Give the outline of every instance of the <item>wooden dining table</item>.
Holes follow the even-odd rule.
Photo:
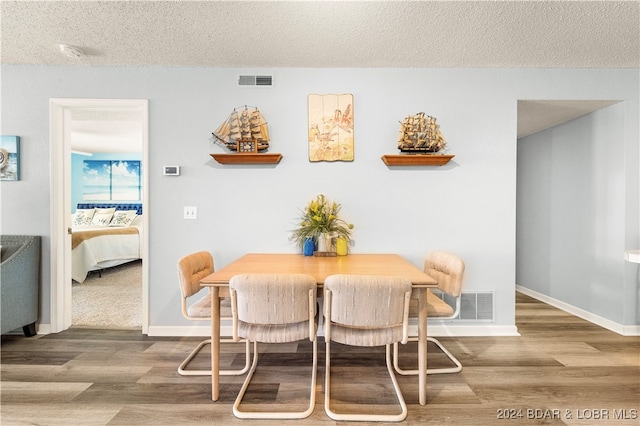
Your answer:
[[[209,287],[212,299],[211,320],[211,360],[212,400],[216,402],[219,398],[220,317],[220,298],[229,297],[229,281],[235,275],[248,273],[281,274],[297,273],[310,275],[314,277],[318,285],[320,295],[326,277],[335,274],[370,275],[387,276],[402,276],[411,280],[413,286],[412,297],[418,299],[418,371],[419,401],[421,405],[426,405],[427,363],[427,316],[426,295],[428,288],[438,286],[436,281],[404,258],[396,254],[350,254],[346,256],[327,257],[305,256],[298,254],[279,254],[254,253],[244,255],[221,269],[201,279],[201,286]]]

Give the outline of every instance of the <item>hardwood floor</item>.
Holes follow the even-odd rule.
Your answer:
[[[620,336],[522,294],[517,294],[516,323],[522,337],[469,337],[440,339],[463,364],[462,373],[428,376],[428,406],[418,405],[416,377],[397,376],[409,409],[405,424],[499,425],[506,424],[637,425],[640,421],[640,338]],[[221,401],[210,401],[210,377],[178,376],[176,368],[201,338],[147,337],[134,330],[105,330],[73,328],[61,333],[27,338],[16,335],[1,336],[0,421],[2,425],[124,425],[299,424],[314,425],[337,424],[324,414],[324,343],[320,338],[316,409],[310,418],[300,421],[253,421],[236,419],[230,409],[244,377],[221,376]],[[384,363],[384,350],[376,348],[351,348],[332,343],[332,399],[336,408],[368,412],[395,412],[397,408]],[[311,344],[306,342],[261,348],[259,366],[245,399],[247,410],[265,403],[278,403],[297,409],[303,406],[307,397],[311,360]],[[242,345],[224,344],[221,365],[236,366],[243,364]],[[415,343],[401,347],[401,366],[415,360]],[[429,346],[429,367],[447,363],[436,347]],[[191,369],[206,366],[209,360],[207,352],[193,362]]]

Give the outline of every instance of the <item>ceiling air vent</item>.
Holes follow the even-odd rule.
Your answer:
[[[268,76],[262,75],[258,76],[252,75],[240,75],[238,79],[238,86],[273,86],[273,76]]]

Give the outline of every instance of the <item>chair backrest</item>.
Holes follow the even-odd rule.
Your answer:
[[[426,257],[424,270],[426,274],[435,279],[438,283],[438,289],[454,298],[460,296],[465,268],[464,261],[456,255],[442,251],[429,252]]]
[[[200,282],[201,279],[214,272],[214,264],[212,255],[207,251],[200,251],[185,256],[179,259],[177,265],[178,279],[182,296],[183,314],[186,314],[186,303],[187,299],[202,289]]]
[[[325,333],[325,338],[331,339],[331,328],[333,324],[354,330],[354,337],[364,330],[380,330],[388,336],[389,342],[398,341],[406,342],[408,329],[408,320],[409,304],[412,287],[411,281],[405,277],[385,276],[351,275],[338,274],[327,277],[324,282],[324,296],[326,328]],[[394,329],[398,332],[388,333],[384,332]],[[398,333],[402,334],[398,339]]]
[[[304,274],[240,274],[232,277],[229,283],[233,317],[234,338],[237,338],[238,322],[254,325],[287,325],[301,323],[308,320],[309,326],[309,336],[311,340],[315,339],[316,292],[317,286],[316,280],[312,276]]]

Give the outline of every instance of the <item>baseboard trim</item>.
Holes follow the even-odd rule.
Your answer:
[[[490,336],[520,336],[516,326],[499,326],[491,324],[475,325],[434,325],[428,324],[428,335],[434,337],[444,337],[449,336],[454,337],[477,336],[475,337]],[[149,336],[192,336],[205,337],[210,335],[210,327],[206,326],[149,326]],[[222,324],[220,334],[224,337],[228,337],[232,335],[232,330],[231,325],[226,325]],[[417,326],[415,323],[410,325],[409,332],[412,335],[417,335]],[[318,329],[318,336],[324,336],[323,328],[320,325]]]
[[[446,324],[436,325],[428,324],[428,335],[432,337],[447,337],[445,336],[458,337],[509,336],[509,337],[520,336],[516,326],[500,326],[492,324],[474,325],[452,325]],[[417,326],[415,332],[417,335]]]
[[[50,324],[40,324],[36,323],[36,334],[39,335],[43,335],[50,334],[51,332],[51,328]],[[11,335],[19,335],[24,336],[23,330],[22,327],[20,327],[16,329],[2,334]]]
[[[492,324],[472,325],[448,324],[434,324],[428,323],[428,335],[434,337],[469,337],[473,336],[477,337],[488,336],[520,336],[516,326],[500,326]],[[148,331],[148,336],[183,337],[205,337],[210,336],[210,328],[208,325],[176,326],[154,326],[150,325]],[[37,333],[42,335],[51,333],[51,329],[50,324],[39,324],[37,327]],[[232,330],[231,325],[221,324],[221,336],[229,338],[232,334]],[[417,335],[417,324],[415,320],[410,322],[409,331],[410,335]],[[324,336],[322,324],[320,324],[317,335]]]
[[[51,324],[36,324],[37,335],[38,334],[50,334],[51,332]]]
[[[557,308],[616,333],[625,336],[640,336],[640,325],[623,325],[610,320],[559,300],[522,286],[516,284],[516,291],[520,292]]]
[[[148,331],[148,336],[187,337],[207,337],[211,335],[211,327],[202,325],[203,326],[154,326],[150,325]],[[231,336],[232,334],[231,326],[221,326],[221,336]]]

